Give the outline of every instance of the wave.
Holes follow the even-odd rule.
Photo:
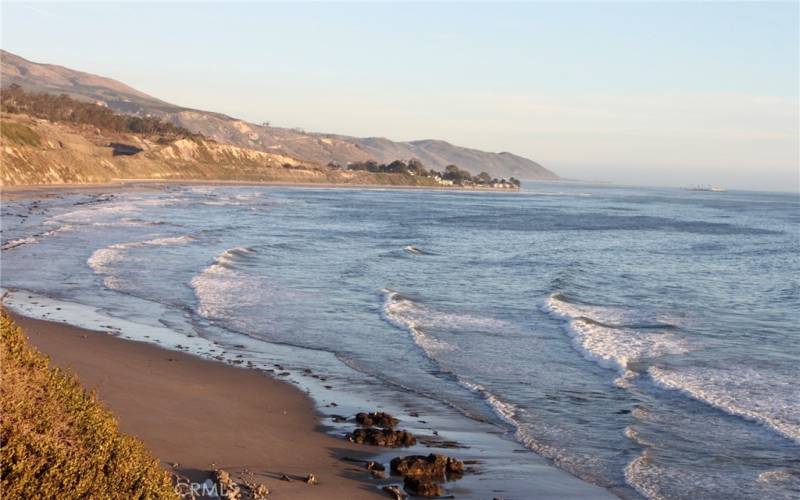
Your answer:
[[[513,432],[514,440],[524,447],[545,458],[551,460],[560,468],[587,482],[605,487],[612,486],[603,479],[604,475],[591,472],[597,469],[598,465],[595,458],[573,453],[564,448],[549,444],[542,440],[537,438],[525,422],[530,422],[531,418],[524,409],[506,401],[482,385],[459,378],[459,384],[479,396],[493,411]],[[551,436],[551,442],[563,442],[557,437]]]
[[[483,386],[479,384],[473,383],[463,379],[459,379],[460,384],[481,397],[493,410],[495,414],[505,422],[513,427],[515,431],[520,432],[520,423],[516,418],[519,411],[518,407],[502,400]]]
[[[433,255],[433,253],[423,250],[418,247],[414,245],[409,245],[405,247],[404,246],[404,250],[409,253],[416,255]]]
[[[624,468],[624,481],[647,499],[662,500],[677,498],[768,498],[772,500],[795,499],[800,488],[800,470],[793,468],[774,469],[751,475],[741,470],[729,471],[710,470],[706,467],[697,467],[691,462],[687,462],[664,460],[657,451],[645,449]],[[648,443],[641,443],[634,437],[635,442],[648,447]]]
[[[142,241],[113,244],[103,248],[94,251],[87,260],[89,267],[97,274],[101,274],[108,275],[104,279],[104,284],[107,288],[114,289],[118,289],[117,277],[113,275],[112,264],[116,262],[121,262],[126,259],[128,250],[135,248],[140,248],[152,246],[169,246],[186,245],[196,240],[193,236],[185,235],[184,236],[166,237],[158,238]]]
[[[684,354],[696,349],[685,340],[667,331],[671,324],[663,324],[659,318],[649,318],[623,309],[577,304],[563,294],[555,293],[549,297],[544,308],[549,314],[566,321],[568,333],[572,336],[574,346],[587,358],[606,368],[617,369],[622,376],[614,382],[623,388],[643,370],[658,387],[679,391],[697,400],[731,414],[764,424],[787,438],[800,442],[800,393],[796,389],[796,374],[788,370],[773,369],[768,372],[745,366],[736,367],[692,366],[669,367],[655,362],[663,356]]]
[[[92,223],[92,226],[101,227],[129,227],[152,226],[157,226],[166,225],[167,223],[163,221],[155,221],[136,218],[123,218],[117,221],[107,222],[96,222]]]
[[[103,199],[104,203],[93,201],[73,204],[82,207],[71,211],[62,213],[51,218],[46,222],[64,222],[76,224],[94,224],[98,222],[117,222],[122,215],[132,216],[139,213],[146,208],[154,208],[170,206],[185,201],[181,198],[135,198],[126,200],[118,199]],[[101,220],[106,217],[110,220]]]
[[[235,247],[222,252],[214,258],[214,262],[206,269],[212,271],[218,268],[236,269],[241,264],[251,260],[257,252],[253,249],[248,247]]]
[[[424,316],[428,310],[396,292],[389,290],[384,290],[384,304],[382,310],[382,316],[387,322],[410,332],[414,341],[428,356],[433,357],[440,352],[453,350],[456,348],[448,343],[430,336],[423,332],[421,324],[426,323]]]
[[[264,295],[252,290],[247,293],[242,293],[247,287],[246,277],[236,269],[238,264],[253,258],[257,252],[252,248],[241,246],[225,250],[215,257],[213,263],[205,268],[190,281],[190,285],[194,289],[198,302],[197,313],[208,319],[234,316],[231,309],[238,307],[257,305]]]
[[[0,250],[10,250],[10,249],[25,245],[38,243],[41,239],[53,236],[65,231],[69,231],[75,228],[69,224],[64,224],[55,229],[50,230],[34,234],[29,236],[8,241],[0,246]]]
[[[492,332],[507,326],[507,322],[493,318],[481,317],[472,315],[443,312],[418,303],[392,290],[383,289],[384,302],[382,310],[382,316],[388,323],[410,332],[415,343],[431,357],[441,352],[458,350],[458,347],[443,340],[431,336],[430,331],[437,329],[451,331],[471,331],[478,330]]]
[[[648,368],[648,373],[657,385],[663,388],[677,390],[695,399],[733,415],[763,424],[789,439],[800,443],[800,392],[797,388],[797,373],[788,368],[785,372],[773,369],[768,372],[751,367],[740,366],[733,369],[710,367],[683,367],[677,369],[655,366]]]
[[[615,381],[617,385],[626,386],[629,381],[638,375],[637,364],[651,361],[662,356],[682,354],[691,351],[692,347],[683,339],[666,331],[675,328],[674,324],[666,322],[659,318],[645,317],[635,312],[618,308],[578,304],[569,300],[564,294],[554,293],[548,298],[543,307],[544,311],[553,316],[566,322],[566,330],[573,340],[574,347],[587,358],[606,368],[618,370],[622,376]]]

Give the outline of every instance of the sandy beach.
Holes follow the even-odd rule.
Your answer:
[[[324,433],[312,401],[303,393],[290,385],[267,377],[257,372],[200,359],[194,356],[67,325],[14,315],[14,319],[24,328],[33,345],[51,358],[56,366],[74,371],[86,389],[93,389],[119,420],[122,431],[138,438],[171,470],[201,482],[217,467],[236,475],[246,471],[252,471],[254,480],[266,484],[275,498],[342,499],[386,498],[360,464],[341,460],[345,457],[366,458],[371,448],[352,444]],[[308,485],[301,479],[311,472],[320,479],[318,485]],[[279,479],[284,474],[295,480],[291,482]]]

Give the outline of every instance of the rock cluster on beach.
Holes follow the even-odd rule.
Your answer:
[[[403,476],[422,477],[443,480],[450,480],[461,476],[464,472],[464,465],[462,461],[443,455],[431,454],[427,456],[419,455],[412,455],[404,457],[397,457],[393,459],[390,464],[392,472]]]
[[[399,421],[400,420],[385,412],[374,412],[368,413],[362,412],[357,414],[355,418],[357,423],[363,427],[378,427],[386,429],[391,429],[398,425]]]
[[[464,471],[464,464],[460,460],[443,455],[431,454],[427,456],[413,455],[402,457],[397,457],[392,460],[390,465],[393,473],[404,476],[404,490],[412,495],[423,497],[437,497],[445,495],[445,489],[438,483],[460,478]]]
[[[372,412],[370,413],[362,412],[355,415],[355,420],[363,428],[358,428],[346,435],[347,439],[357,444],[362,444],[386,447],[406,447],[416,445],[416,439],[411,433],[405,430],[395,430],[394,427],[399,424],[399,420],[388,413],[382,412]]]
[[[391,473],[403,477],[403,486],[389,485],[383,487],[383,491],[391,495],[397,500],[404,500],[408,494],[421,497],[442,497],[446,492],[441,483],[458,479],[465,473],[464,462],[449,456],[437,454],[417,455],[398,456],[390,461]],[[355,421],[361,426],[345,436],[353,443],[392,447],[402,447],[413,446],[418,441],[409,431],[393,429],[400,423],[398,419],[385,412],[362,412],[355,415]],[[384,479],[383,465],[373,461],[366,461],[365,466],[376,479]],[[344,417],[336,416],[340,422]]]
[[[409,431],[402,430],[368,428],[366,429],[357,429],[348,435],[349,440],[357,444],[364,444],[387,447],[406,447],[416,445],[416,439]]]
[[[404,477],[404,489],[411,495],[423,497],[439,497],[445,494],[443,487],[437,483],[429,479],[410,477]]]

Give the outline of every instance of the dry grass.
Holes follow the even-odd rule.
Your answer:
[[[0,490],[4,499],[41,498],[75,499],[80,498],[123,498],[127,499],[176,498],[168,473],[138,440],[120,433],[117,422],[111,413],[101,405],[95,395],[83,389],[75,376],[50,366],[49,359],[30,346],[21,330],[4,311],[0,315],[0,366],[3,372],[0,387],[0,403],[2,410],[0,425]]]
[[[29,127],[19,123],[3,121],[0,125],[0,134],[4,138],[12,142],[23,145],[38,147],[41,143],[41,138],[34,130]]]

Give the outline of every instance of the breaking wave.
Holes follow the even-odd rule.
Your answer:
[[[89,267],[97,274],[107,275],[104,279],[104,284],[107,288],[114,289],[118,289],[117,279],[111,266],[115,263],[124,261],[127,257],[128,251],[133,248],[142,248],[152,246],[170,246],[185,245],[195,241],[194,237],[186,235],[182,236],[158,238],[142,241],[113,244],[103,248],[94,251],[87,260]]]
[[[546,301],[543,308],[550,315],[566,322],[566,330],[570,335],[577,350],[587,358],[604,367],[618,370],[622,376],[615,382],[622,387],[639,373],[635,364],[651,361],[662,356],[681,354],[691,351],[692,347],[683,339],[668,331],[674,328],[673,324],[664,321],[660,318],[648,318],[634,312],[616,308],[578,304],[570,301],[562,294],[554,293]]]
[[[615,381],[618,386],[625,387],[630,380],[645,372],[658,387],[679,391],[697,400],[731,414],[764,424],[786,437],[800,442],[800,392],[796,387],[797,372],[777,367],[766,372],[746,365],[734,368],[726,367],[682,365],[675,368],[656,361],[664,356],[684,354],[697,348],[668,330],[673,327],[659,318],[648,318],[622,309],[578,304],[557,293],[550,296],[544,307],[545,311],[558,318],[565,320],[574,345],[587,358],[607,368],[617,369],[622,376]]]
[[[734,415],[763,424],[784,436],[800,443],[800,391],[797,387],[797,371],[772,369],[768,372],[751,367],[741,366],[731,369],[712,367],[683,367],[676,369],[657,366],[651,366],[648,371],[651,378],[661,387],[680,391],[695,399]]]
[[[263,300],[263,289],[260,294],[251,283],[248,277],[237,269],[238,265],[255,257],[256,251],[251,248],[242,246],[225,250],[215,257],[213,263],[205,268],[198,274],[192,278],[190,284],[194,291],[198,301],[197,312],[204,317],[210,319],[230,318],[236,316],[235,310],[242,307],[256,306]]]
[[[409,245],[405,247],[404,248],[405,251],[411,254],[418,255],[433,255],[432,253],[424,250],[414,245]]]
[[[7,250],[24,245],[38,243],[43,238],[50,237],[75,228],[69,224],[65,224],[54,229],[42,232],[29,236],[8,241],[0,246],[0,250]]]
[[[415,343],[428,355],[432,357],[441,352],[453,350],[456,348],[448,343],[430,336],[423,331],[423,327],[430,324],[436,313],[391,290],[384,290],[384,303],[382,311],[383,318],[388,322],[393,325],[410,332]]]

